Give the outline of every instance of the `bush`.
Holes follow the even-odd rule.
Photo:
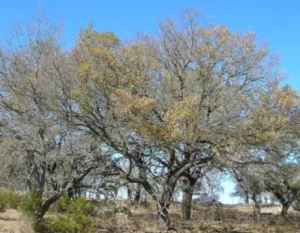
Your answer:
[[[73,200],[66,195],[64,195],[52,206],[51,211],[55,212],[64,213],[79,213],[87,215],[93,215],[95,209],[93,204],[92,201],[84,198],[78,198],[74,200]]]
[[[48,232],[51,233],[89,233],[93,232],[95,224],[95,223],[92,217],[83,214],[69,213],[58,217],[57,219],[53,221],[48,224]]]
[[[40,233],[89,233],[93,232],[95,224],[94,219],[90,216],[94,213],[94,208],[91,201],[83,198],[79,198],[75,200],[70,199],[69,197],[65,195],[60,198],[52,207],[52,211],[57,211],[63,213],[57,217],[47,218],[42,220],[38,219],[38,215],[42,204],[42,199],[41,195],[37,192],[31,192],[23,198],[22,203],[20,207],[23,213],[27,216],[31,217],[33,221],[33,228],[35,232]]]
[[[21,211],[27,216],[35,218],[37,218],[39,213],[40,213],[40,210],[42,202],[42,198],[40,193],[34,191],[24,196],[24,197],[20,206]]]
[[[9,190],[1,189],[0,187],[0,212],[3,211],[4,211],[8,208],[17,209],[19,208],[21,204],[23,199],[23,195],[17,193],[14,188],[10,188]]]
[[[8,206],[8,193],[2,189],[0,189],[0,212],[2,212],[6,211],[6,210]]]
[[[78,198],[74,200],[76,201],[71,201],[68,207],[68,212],[70,213],[88,215],[92,215],[94,212],[94,208],[91,201],[87,199],[83,198]]]
[[[18,194],[14,188],[10,188],[7,193],[8,193],[8,202],[9,208],[16,209],[17,209],[21,206],[21,202],[22,203],[25,196],[26,195],[23,195],[19,193]]]
[[[65,214],[61,215],[56,218],[48,219],[35,225],[35,232],[60,233],[90,233],[94,231],[95,222],[91,216],[94,212],[94,208],[91,201],[84,198],[80,198],[73,200],[66,196],[64,196],[53,206],[52,210],[56,210]]]
[[[72,200],[65,194],[64,193],[57,202],[53,204],[53,205],[50,210],[51,211],[55,212],[62,213],[68,212],[68,209],[70,204]]]

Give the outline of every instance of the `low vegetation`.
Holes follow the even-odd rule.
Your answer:
[[[4,212],[0,213],[0,227],[3,226],[4,232],[27,233],[31,233],[35,232],[42,233],[109,233],[113,232],[118,233],[132,232],[149,233],[156,233],[161,232],[156,230],[155,201],[147,200],[148,205],[134,205],[125,200],[93,200],[82,198],[75,200],[70,200],[66,196],[51,208],[49,212],[41,222],[34,222],[31,214],[27,217],[28,211],[23,213],[23,217],[19,214],[22,210],[21,205],[18,212],[8,209]],[[292,210],[288,214],[288,218],[285,218],[280,215],[280,206],[266,206],[262,205],[261,219],[257,220],[255,213],[255,207],[251,205],[237,205],[205,204],[195,203],[192,209],[191,220],[181,220],[181,208],[180,204],[173,204],[170,210],[170,217],[173,223],[170,228],[170,232],[196,233],[206,232],[249,233],[295,233],[300,226],[300,214]]]

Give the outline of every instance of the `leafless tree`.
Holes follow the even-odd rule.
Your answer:
[[[94,169],[98,168],[103,158],[107,154],[98,146],[93,149],[92,145],[95,141],[93,136],[89,135],[86,131],[76,127],[71,123],[71,119],[65,113],[65,109],[74,107],[70,101],[62,98],[61,80],[66,80],[70,73],[68,67],[67,56],[62,49],[59,40],[61,30],[60,26],[53,26],[47,23],[47,20],[38,14],[35,23],[23,26],[18,23],[13,30],[12,39],[8,39],[6,44],[1,45],[0,54],[0,78],[1,86],[0,95],[2,143],[0,162],[4,165],[1,170],[1,176],[8,181],[15,179],[25,182],[29,191],[38,192],[40,200],[40,207],[36,216],[41,219],[52,204],[59,199],[63,192],[70,194],[75,190],[79,188],[86,176]]]

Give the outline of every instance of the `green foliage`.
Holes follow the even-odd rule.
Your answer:
[[[81,213],[69,213],[58,217],[57,219],[53,221],[48,224],[48,232],[53,233],[89,233],[93,232],[94,227],[95,223],[92,217],[88,215],[85,215]]]
[[[39,233],[50,233],[49,230],[49,225],[50,225],[52,221],[49,219],[46,219],[42,220],[36,220],[32,222],[32,228],[34,232]]]
[[[16,192],[14,188],[10,188],[9,190],[0,189],[0,211],[4,211],[8,208],[14,209],[18,209],[20,206],[24,198],[24,196],[23,195]]]
[[[8,206],[7,202],[8,198],[7,192],[1,189],[0,190],[0,212],[2,212],[6,210]]]
[[[95,209],[93,204],[92,201],[84,198],[78,198],[74,200],[73,200],[66,195],[63,195],[53,206],[51,209],[52,211],[62,213],[74,213],[88,215],[92,215]]]
[[[59,201],[53,206],[52,210],[57,212],[64,213],[53,219],[46,219],[45,221],[35,224],[35,228],[36,232],[62,233],[88,233],[93,232],[94,226],[95,226],[95,222],[91,216],[94,211],[94,207],[91,201],[84,198],[79,198],[74,200],[70,199],[67,195],[63,195]]]
[[[34,191],[32,192],[31,192],[24,197],[22,202],[20,206],[21,211],[27,216],[35,218],[39,216],[38,215],[40,211],[42,203],[42,199],[41,194],[35,191]]]
[[[51,211],[61,213],[67,212],[70,204],[72,200],[65,194],[63,194],[61,198],[55,203],[54,204],[51,208]]]
[[[38,217],[41,209],[42,203],[42,198],[39,192],[31,192],[23,198],[22,203],[20,207],[21,211],[26,215],[33,218],[33,227],[35,232],[52,233],[88,233],[93,232],[94,227],[95,223],[91,216],[94,210],[94,208],[91,201],[84,198],[79,198],[75,200],[70,199],[67,195],[63,195],[59,201],[55,203],[52,209],[54,211],[65,213],[55,218],[48,218],[41,220]]]
[[[8,202],[9,208],[13,209],[17,209],[21,206],[21,202],[22,203],[25,196],[21,194],[16,192],[16,191],[12,186],[7,192],[8,196],[7,200]]]
[[[87,199],[83,198],[78,198],[74,201],[71,201],[68,207],[68,212],[70,213],[88,215],[92,215],[93,211],[94,213],[94,208],[91,201]]]

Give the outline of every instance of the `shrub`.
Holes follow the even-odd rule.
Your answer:
[[[86,215],[92,215],[94,211],[94,208],[91,201],[87,199],[83,198],[78,198],[74,201],[71,201],[68,207],[68,212],[70,213],[74,213]]]
[[[50,211],[61,213],[63,213],[67,212],[70,204],[72,200],[65,194],[64,193],[57,202],[52,205],[54,206],[52,206]]]
[[[8,204],[8,196],[7,192],[2,189],[0,189],[0,212],[4,212],[7,208],[8,206],[7,202]]]
[[[21,211],[27,216],[35,218],[37,218],[39,213],[40,213],[40,210],[42,202],[41,194],[37,192],[33,191],[26,195],[24,197],[20,206]]]
[[[80,198],[73,200],[66,196],[62,196],[54,205],[52,209],[57,211],[63,213],[57,217],[51,218],[47,218],[42,220],[38,219],[42,202],[42,196],[37,192],[31,192],[23,198],[22,204],[20,206],[23,213],[27,216],[31,217],[33,221],[32,225],[35,232],[40,233],[89,233],[93,232],[95,224],[94,220],[91,216],[94,210],[92,202],[84,198]]]
[[[79,213],[87,215],[91,215],[94,213],[95,209],[93,204],[92,201],[84,198],[78,198],[74,200],[73,200],[66,195],[63,195],[53,206],[51,209],[52,211],[62,213]]]
[[[9,190],[3,189],[0,188],[0,211],[4,211],[8,208],[17,209],[19,208],[21,204],[23,199],[23,195],[16,192],[14,188],[10,188]]]
[[[21,206],[21,202],[22,203],[25,196],[26,195],[23,195],[19,193],[18,194],[14,188],[10,188],[7,193],[8,193],[8,202],[9,208],[16,209],[17,209]]]
[[[48,232],[53,233],[89,233],[93,232],[95,224],[95,223],[92,217],[84,214],[69,213],[58,217],[57,219],[53,221],[48,224]]]
[[[54,206],[53,210],[57,210],[60,212],[65,212],[65,214],[61,215],[56,218],[47,220],[42,223],[37,224],[37,227],[35,227],[36,232],[61,233],[90,233],[94,231],[95,222],[91,216],[94,212],[94,208],[91,201],[84,198],[80,198],[73,200],[64,195]]]

